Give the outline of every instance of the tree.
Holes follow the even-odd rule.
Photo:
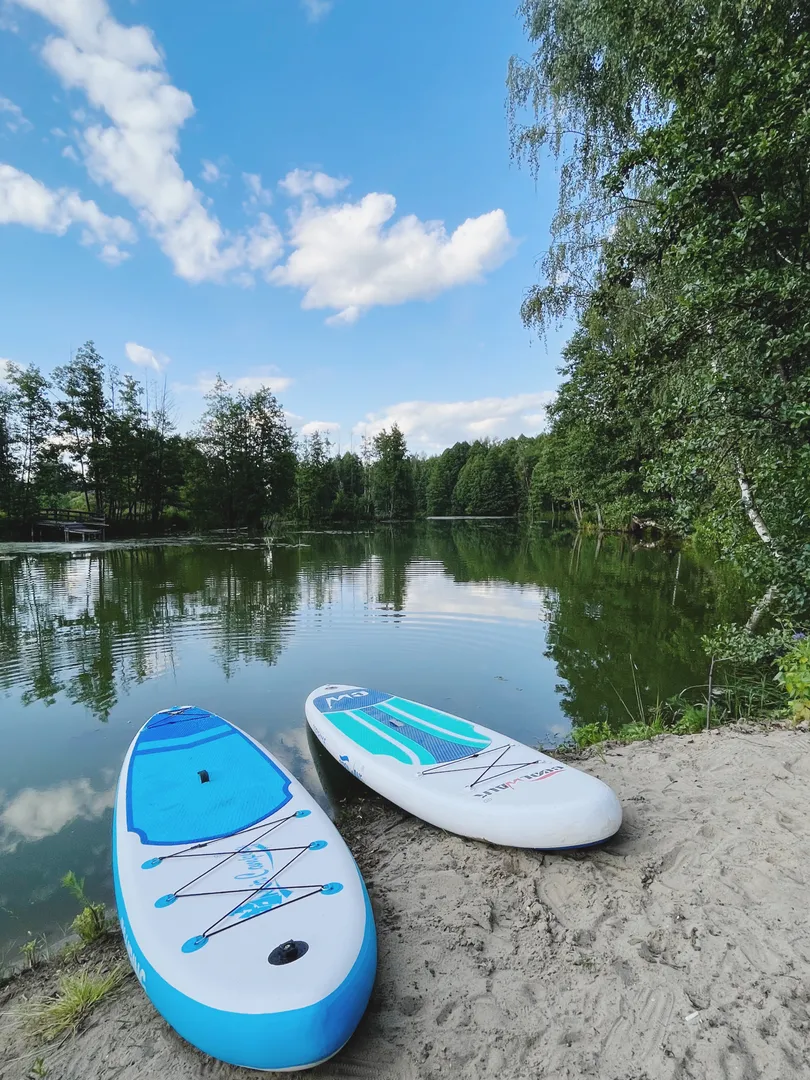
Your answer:
[[[262,388],[251,394],[235,393],[222,378],[218,377],[215,386],[206,398],[207,405],[196,438],[200,453],[193,462],[192,497],[197,517],[228,527],[260,527],[264,520],[279,513],[289,505],[295,481],[295,456],[293,435],[281,407],[268,388]]]
[[[296,470],[296,499],[298,516],[305,521],[319,520],[329,515],[338,491],[338,472],[334,460],[330,455],[331,444],[327,436],[315,431],[310,437],[304,439]]]
[[[405,438],[395,423],[389,431],[384,429],[373,438],[374,461],[371,470],[371,484],[374,507],[377,516],[390,520],[412,517],[414,510],[414,495],[412,475]]]
[[[470,453],[470,444],[466,442],[458,442],[432,460],[427,483],[426,500],[427,514],[434,516],[447,516],[453,512],[453,494],[459,475]]]
[[[12,421],[12,395],[10,390],[0,385],[0,513],[9,518],[13,513],[17,486],[17,470],[13,452]]]
[[[54,495],[60,486],[51,436],[53,431],[53,409],[48,393],[51,384],[34,365],[25,369],[10,363],[7,370],[7,379],[11,389],[7,399],[10,437],[16,462],[17,481],[14,515],[24,520],[29,519],[45,498]]]
[[[427,513],[427,490],[432,469],[430,459],[424,456],[412,455],[409,458],[413,490],[413,513],[420,516]]]
[[[144,386],[131,376],[126,374],[122,380],[113,380],[115,406],[110,411],[106,433],[107,489],[107,512],[110,520],[147,520],[156,525],[168,504],[179,499],[184,477],[186,455],[185,440],[175,434],[170,415],[170,400],[165,386],[157,395],[157,402],[150,415],[143,406]]]
[[[330,510],[331,517],[337,521],[350,521],[367,516],[368,508],[364,501],[365,473],[363,463],[356,453],[348,451],[334,460],[334,466],[337,488]]]
[[[58,423],[57,434],[65,451],[70,454],[77,468],[88,512],[94,508],[100,515],[105,515],[108,480],[108,457],[106,451],[106,437],[110,411],[104,390],[105,376],[104,362],[91,340],[80,347],[68,364],[54,369],[54,383],[64,396],[57,406],[56,418]],[[96,505],[91,508],[91,492]]]
[[[512,463],[507,452],[498,444],[479,443],[474,445],[464,466],[461,470],[454,494],[454,503],[461,513],[472,515],[493,516],[509,516],[517,513],[517,486]]]
[[[541,328],[572,308],[581,321],[577,340],[567,354],[570,396],[557,407],[557,421],[568,429],[563,443],[578,454],[592,497],[645,499],[632,480],[640,472],[648,498],[669,500],[673,517],[708,529],[726,554],[763,580],[777,582],[787,611],[810,608],[810,517],[808,413],[810,394],[810,273],[807,209],[810,198],[810,134],[806,106],[810,90],[810,10],[784,0],[725,2],[690,0],[672,9],[644,0],[630,6],[618,0],[526,0],[521,8],[536,51],[529,62],[513,62],[510,78],[515,150],[537,164],[544,146],[562,157],[560,197],[543,282],[529,290],[522,311],[527,324]],[[589,422],[575,400],[589,389],[600,403],[598,424]],[[535,122],[518,123],[524,105],[536,110]]]

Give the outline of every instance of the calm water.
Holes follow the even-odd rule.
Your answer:
[[[437,522],[354,533],[301,532],[275,542],[216,539],[89,545],[0,545],[0,946],[13,954],[28,933],[54,935],[70,921],[76,906],[58,883],[69,868],[86,878],[90,895],[111,902],[110,835],[113,792],[122,757],[137,728],[155,711],[177,704],[200,704],[238,723],[276,752],[309,787],[322,795],[305,734],[302,703],[313,686],[332,681],[373,685],[465,715],[531,744],[554,744],[578,722],[626,718],[619,697],[635,701],[630,657],[647,701],[706,680],[699,634],[716,619],[740,617],[739,601],[712,570],[685,554],[633,549],[625,540],[577,540],[567,533],[525,533],[505,523]]]

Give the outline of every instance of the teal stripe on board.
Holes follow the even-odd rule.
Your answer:
[[[391,742],[392,739],[413,753],[419,763],[429,765],[437,763],[435,757],[424,748],[409,738],[363,714],[364,723],[359,722],[351,713],[346,712],[326,713],[327,718],[341,731],[362,748],[378,756],[388,756],[407,764],[413,764],[413,759]],[[376,732],[384,732],[385,737]]]
[[[427,731],[434,731],[418,721],[423,721],[441,728],[446,732],[451,732],[464,738],[454,740],[446,734],[441,733],[440,737],[476,748],[489,746],[491,740],[476,731],[474,725],[468,721],[454,717],[440,711],[406,699],[392,698],[386,702],[379,704],[377,708],[389,714],[395,719],[404,719],[393,710],[400,709],[412,718],[409,722],[415,727],[421,727]]]

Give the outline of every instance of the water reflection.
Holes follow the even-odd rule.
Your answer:
[[[0,943],[70,921],[72,905],[57,883],[68,868],[87,878],[90,894],[111,900],[109,831],[114,784],[126,748],[141,722],[161,707],[196,702],[223,714],[269,745],[312,790],[348,783],[341,769],[331,780],[307,743],[302,704],[313,685],[333,681],[378,685],[489,724],[527,742],[547,744],[565,735],[572,723],[625,718],[621,701],[635,701],[635,682],[648,703],[705,679],[699,637],[715,620],[741,617],[740,598],[711,567],[677,552],[635,550],[620,538],[580,539],[564,534],[520,531],[513,523],[429,522],[401,528],[292,533],[267,541],[201,540],[82,546],[3,545],[0,554]]]
[[[5,804],[0,814],[0,852],[13,851],[20,842],[39,840],[59,832],[68,824],[78,818],[89,820],[100,817],[113,806],[114,785],[102,791],[94,790],[89,780],[83,777],[76,780],[62,783],[48,789],[26,788],[19,792]]]
[[[24,554],[18,559],[0,564],[0,688],[20,688],[23,705],[40,700],[52,705],[61,694],[73,705],[84,706],[100,720],[107,720],[120,695],[134,685],[171,671],[180,638],[208,639],[226,678],[242,660],[258,659],[273,664],[280,650],[283,627],[298,607],[297,567],[286,550],[275,554],[267,545],[245,544],[237,546],[174,544],[92,550],[82,553]]]

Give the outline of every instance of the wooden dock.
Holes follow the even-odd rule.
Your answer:
[[[62,532],[65,542],[76,538],[84,541],[90,539],[105,539],[107,523],[105,518],[95,513],[73,509],[51,508],[40,512],[42,517],[34,524],[40,529],[58,530]]]

